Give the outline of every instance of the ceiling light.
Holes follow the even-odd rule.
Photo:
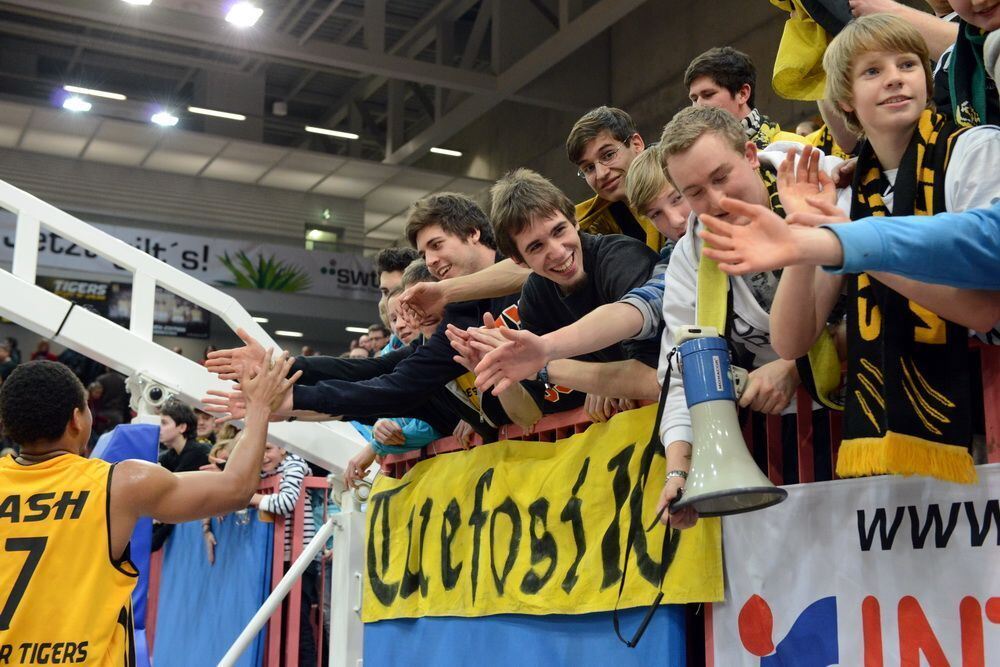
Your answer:
[[[341,138],[353,140],[359,139],[359,135],[354,133],[345,132],[323,128],[309,126],[305,126],[305,131],[312,133],[331,136]]]
[[[92,107],[91,103],[84,100],[78,97],[73,96],[66,99],[62,105],[64,109],[75,112],[85,112],[90,111]]]
[[[307,238],[311,240],[318,240],[322,238],[323,234],[322,230],[314,229],[310,229],[307,234]]]
[[[139,6],[148,6],[152,4],[152,0],[124,0],[127,4]]]
[[[368,328],[364,327],[348,326],[344,328],[346,331],[351,333],[368,334],[369,332]]]
[[[273,333],[278,336],[297,338],[303,337],[303,333],[295,331],[283,330],[277,330]]]
[[[197,107],[190,106],[186,109],[191,113],[227,119],[241,121],[246,120],[246,116],[242,114],[232,113]]]
[[[127,99],[125,95],[117,93],[103,91],[99,90],[80,87],[72,85],[64,85],[63,89],[67,92],[116,100],[122,101]]]
[[[454,157],[462,157],[462,152],[450,149],[441,148],[437,147],[433,147],[429,149],[431,153],[432,153]]]
[[[253,316],[252,318],[254,322],[261,323],[261,324],[268,323],[269,319],[266,317],[257,316]]]
[[[162,111],[152,115],[150,120],[157,125],[164,127],[171,127],[177,125],[179,118],[166,111]]]
[[[253,26],[263,14],[263,10],[257,7],[250,2],[242,1],[234,4],[229,10],[225,18],[226,21],[238,27],[244,28]]]

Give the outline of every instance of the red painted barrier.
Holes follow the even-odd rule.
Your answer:
[[[981,360],[984,406],[986,446],[986,453],[987,461],[991,463],[1000,462],[1000,346],[991,346],[978,344]]]
[[[285,635],[285,665],[298,665],[298,658],[300,627],[302,622],[313,623],[313,633],[317,646],[317,666],[321,665],[324,652],[323,647],[323,631],[324,625],[323,592],[325,588],[325,567],[321,567],[319,603],[317,613],[318,622],[314,623],[312,618],[301,619],[301,607],[302,585],[301,579],[296,581],[287,598],[287,621],[284,626]],[[294,562],[304,550],[303,537],[305,521],[312,521],[314,517],[305,515],[305,497],[310,489],[328,490],[329,486],[326,477],[306,477],[303,482],[303,491],[300,495],[290,520],[292,537],[290,562]],[[284,531],[279,540],[277,528],[275,534],[275,545],[283,552]],[[324,495],[323,522],[328,518],[329,510],[326,493]],[[271,651],[266,667],[276,667],[279,663],[278,659],[271,661]],[[280,581],[281,575],[272,581],[272,588]],[[271,622],[271,628],[281,628],[281,624]],[[319,530],[320,526],[316,524],[315,529]]]
[[[1000,346],[988,346],[977,342],[973,346],[981,354],[987,462],[1000,462]],[[500,426],[499,440],[525,440],[551,442],[583,431],[592,423],[582,408],[546,416],[530,432],[514,424]],[[796,447],[798,459],[798,476],[800,482],[822,481],[815,478],[814,421],[808,392],[801,386],[798,391],[798,407],[796,423]],[[420,461],[439,455],[463,449],[452,436],[431,443],[422,449],[385,456],[380,465],[383,474],[398,478]],[[768,415],[766,432],[767,472],[774,484],[783,484],[783,452],[781,438],[781,417]],[[829,459],[835,471],[842,426],[840,413],[830,411],[829,426]],[[750,419],[745,419],[744,435],[751,452],[755,451],[755,440]],[[471,446],[484,444],[477,435]]]

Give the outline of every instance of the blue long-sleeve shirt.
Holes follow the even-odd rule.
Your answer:
[[[405,453],[412,450],[421,448],[440,438],[441,434],[428,423],[416,418],[388,418],[401,427],[405,440],[403,445],[387,445],[374,438],[373,427],[355,421],[351,422],[357,431],[367,440],[378,455],[397,454]]]
[[[835,273],[860,273],[866,271],[885,271],[923,282],[942,284],[962,288],[1000,290],[1000,201],[989,208],[973,209],[958,213],[939,213],[930,220],[926,216],[871,217],[852,222],[823,226],[837,236],[843,248],[844,260],[842,267],[824,267]]]
[[[431,425],[420,419],[409,417],[388,418],[401,427],[405,442],[401,445],[388,445],[379,441],[374,437],[372,427],[354,422],[352,422],[357,430],[368,440],[376,453],[380,455],[404,453],[411,450],[421,448],[441,437],[440,433]],[[379,356],[384,356],[393,350],[403,347],[404,343],[393,334],[389,343],[382,351]]]
[[[632,289],[619,299],[619,302],[629,304],[638,310],[642,316],[643,322],[641,330],[631,339],[638,341],[657,339],[661,336],[662,308],[665,285],[665,277],[671,254],[675,244],[671,241],[667,241],[660,250],[660,260],[654,267],[652,275],[646,283]]]

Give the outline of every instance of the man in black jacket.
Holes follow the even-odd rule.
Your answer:
[[[364,417],[419,417],[420,406],[452,380],[469,388],[469,400],[480,409],[484,419],[495,425],[512,421],[526,425],[533,423],[540,415],[531,396],[520,386],[498,404],[493,397],[486,397],[481,404],[471,374],[453,359],[454,353],[445,334],[448,323],[463,329],[481,324],[487,313],[513,327],[517,326],[517,295],[450,304],[438,331],[421,345],[405,347],[381,357],[369,359],[324,359],[314,357],[297,359],[294,370],[304,369],[303,386],[275,413],[287,415],[304,411],[326,415]],[[440,280],[477,272],[495,263],[499,259],[488,217],[470,197],[442,192],[419,200],[411,209],[407,226],[407,237],[424,258],[431,273]],[[214,351],[205,366],[230,380],[246,360],[260,364],[261,347]],[[533,389],[540,395],[545,389],[539,385]]]

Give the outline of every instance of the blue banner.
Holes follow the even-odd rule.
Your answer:
[[[576,667],[647,667],[684,667],[686,658],[684,606],[680,605],[664,605],[659,608],[636,648],[629,648],[618,641],[612,626],[612,614],[608,612],[573,615],[549,615],[543,616],[506,614],[474,618],[448,617],[427,617],[415,619],[394,619],[365,624],[364,663],[367,667],[402,665],[433,665],[437,667],[463,667],[474,663],[478,667],[497,667],[515,665],[572,665]],[[646,615],[647,608],[634,608],[619,612],[623,635],[630,637]]]
[[[177,525],[166,543],[159,595],[154,661],[156,667],[185,667],[217,664],[265,600],[270,591],[270,578],[273,547],[273,523],[261,523],[252,508],[242,521],[236,513],[212,521],[212,529],[217,541],[214,565],[209,564],[200,521]],[[237,663],[242,667],[254,667],[263,664],[266,625]]]

